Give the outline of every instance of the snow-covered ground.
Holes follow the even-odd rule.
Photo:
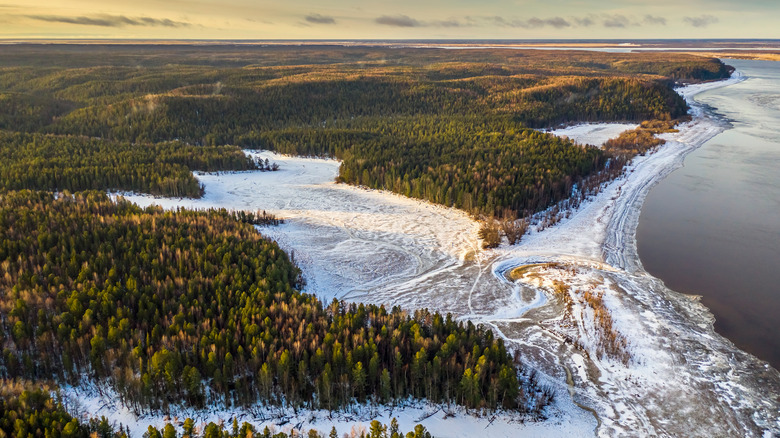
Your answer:
[[[625,174],[558,225],[526,236],[519,245],[481,252],[476,234],[479,225],[462,212],[392,194],[332,183],[339,167],[338,161],[287,157],[265,152],[254,154],[281,165],[279,172],[247,172],[197,175],[207,188],[203,199],[162,199],[139,195],[125,196],[141,205],[159,204],[167,208],[179,207],[266,210],[288,220],[284,225],[259,229],[295,255],[307,281],[306,291],[328,300],[332,298],[397,305],[411,309],[425,307],[491,326],[515,348],[519,348],[527,365],[540,371],[541,381],[555,390],[557,399],[545,423],[520,423],[517,417],[501,414],[492,422],[460,413],[446,419],[441,411],[423,420],[426,406],[394,410],[405,429],[419,421],[436,436],[589,436],[642,435],[681,436],[759,436],[766,430],[780,431],[780,376],[776,370],[741,351],[713,331],[711,314],[693,298],[675,293],[644,271],[636,253],[635,231],[643,198],[651,187],[680,164],[684,156],[728,126],[689,99],[700,91],[741,81],[738,74],[730,80],[686,87],[679,92],[692,102],[694,119],[666,137],[667,143],[653,153],[636,159]],[[594,311],[583,297],[584,290],[600,294],[614,330],[627,340],[628,363],[598,354],[601,336]],[[320,413],[305,413],[290,419],[292,424],[329,430],[332,422],[343,432],[365,420],[347,416],[325,421]],[[106,415],[122,411],[110,397],[83,394],[72,388],[65,393],[89,402],[91,414]],[[601,124],[569,129],[591,134],[575,141],[599,145],[605,140]],[[517,282],[507,280],[507,273],[517,266],[552,261],[556,264],[533,269]],[[211,411],[192,414],[211,421],[236,414],[252,419],[269,413]],[[126,412],[119,417],[143,424],[164,424],[161,416],[132,419]],[[556,291],[556,280],[569,286],[569,302]],[[610,131],[610,136],[636,126],[631,125]],[[313,424],[306,415],[318,418]]]
[[[472,261],[479,248],[476,233],[478,225],[463,212],[384,192],[363,189],[333,182],[340,166],[339,161],[283,156],[269,152],[246,151],[250,156],[264,158],[281,165],[277,172],[237,172],[196,175],[207,189],[202,199],[169,199],[140,195],[125,194],[126,198],[143,206],[155,204],[168,208],[182,207],[195,208],[225,207],[229,209],[264,210],[286,219],[286,223],[277,227],[263,227],[260,231],[278,242],[285,250],[294,251],[296,262],[302,267],[307,284],[306,291],[317,295],[326,301],[336,298],[362,299],[418,307],[429,305],[425,296],[418,303],[416,284],[434,276],[445,276]],[[402,290],[413,290],[400,303]]]
[[[104,415],[114,424],[122,424],[130,428],[131,436],[140,438],[151,424],[161,429],[166,423],[174,424],[181,434],[181,423],[187,418],[192,418],[201,431],[210,422],[224,425],[229,428],[234,418],[241,424],[248,421],[261,431],[267,426],[271,430],[289,432],[294,428],[298,433],[314,429],[325,435],[335,426],[340,436],[355,431],[367,431],[375,418],[388,426],[395,417],[402,432],[412,431],[417,424],[423,424],[436,437],[469,438],[486,434],[491,437],[504,438],[516,437],[519,429],[528,436],[541,437],[564,437],[583,436],[593,431],[593,425],[587,427],[589,419],[574,415],[558,416],[542,421],[537,421],[505,413],[478,414],[453,405],[449,407],[410,401],[403,402],[394,408],[387,406],[356,405],[344,412],[337,412],[302,410],[283,409],[275,407],[256,407],[249,409],[214,407],[202,410],[184,409],[173,409],[170,414],[147,414],[136,416],[118,401],[118,396],[109,388],[87,384],[77,387],[65,387],[61,389],[65,406],[74,415],[85,420],[96,415]],[[577,409],[568,401],[564,401],[563,406],[570,410]]]
[[[583,144],[587,144],[600,147],[608,140],[617,137],[624,131],[636,129],[639,125],[627,123],[583,123],[549,131],[547,132],[560,137],[566,137],[577,143]]]

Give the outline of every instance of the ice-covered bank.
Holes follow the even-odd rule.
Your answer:
[[[683,156],[725,128],[725,124],[692,102],[695,118],[674,134],[666,134],[668,143],[649,155],[637,158],[624,176],[608,185],[601,193],[560,224],[525,237],[519,246],[484,252],[478,250],[477,224],[461,212],[387,193],[332,183],[339,167],[336,161],[283,157],[265,152],[259,154],[280,164],[281,171],[199,175],[207,190],[201,200],[161,199],[135,195],[126,197],[140,204],[266,210],[288,219],[287,224],[261,230],[294,254],[308,281],[307,291],[328,299],[332,297],[417,308],[426,307],[489,325],[521,351],[526,364],[540,370],[543,382],[556,389],[557,398],[543,435],[582,436],[649,435],[672,436],[760,436],[767,430],[779,431],[780,374],[735,347],[712,330],[710,314],[695,300],[666,289],[660,281],[644,273],[636,255],[634,233],[641,203],[650,187],[682,162]],[[436,436],[473,436],[477,431],[464,425],[474,420],[446,418],[438,414],[421,421]],[[482,433],[492,436],[541,435],[538,424],[519,424],[509,418],[488,424]],[[688,100],[699,90],[735,83],[738,79],[688,87],[680,91]],[[517,272],[512,268],[531,264],[535,265]],[[601,144],[586,138],[581,143]]]
[[[679,90],[692,106],[693,120],[681,126],[678,133],[664,135],[667,143],[651,154],[636,159],[625,176],[614,182],[570,219],[552,228],[527,236],[522,245],[498,251],[497,259],[505,268],[543,262],[545,266],[525,274],[521,281],[540,288],[561,302],[561,317],[541,322],[549,324],[546,335],[562,337],[576,346],[561,354],[559,359],[573,368],[586,368],[587,372],[574,377],[577,398],[584,400],[599,413],[603,424],[599,431],[601,435],[630,435],[634,433],[675,436],[759,436],[780,432],[780,374],[765,363],[739,350],[730,342],[714,332],[710,312],[694,298],[673,292],[643,270],[636,251],[635,232],[642,203],[650,188],[682,163],[686,155],[726,128],[727,124],[694,102],[691,97],[702,91],[735,83],[742,79],[739,73],[729,80],[686,87]],[[515,326],[497,326],[506,335],[522,340],[533,330],[517,331]],[[609,343],[615,339],[617,345],[610,354]],[[585,366],[577,356],[585,352]],[[599,316],[606,309],[609,319]]]

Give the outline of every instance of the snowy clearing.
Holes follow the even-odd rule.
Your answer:
[[[155,204],[168,208],[183,207],[199,209],[212,207],[239,210],[264,210],[286,219],[286,223],[277,227],[262,227],[259,231],[275,240],[287,251],[294,251],[296,261],[303,270],[307,284],[306,291],[328,301],[335,297],[356,299],[370,293],[369,301],[422,307],[414,302],[398,303],[397,290],[403,284],[408,289],[430,277],[441,275],[449,276],[477,253],[479,247],[476,235],[478,225],[463,212],[383,192],[358,188],[334,182],[339,166],[339,161],[283,156],[269,152],[245,151],[251,156],[265,158],[280,165],[280,170],[275,172],[237,172],[214,174],[196,174],[207,189],[202,199],[169,199],[127,194],[126,198],[143,206]],[[379,293],[390,298],[381,302]],[[416,300],[412,293],[407,300]]]
[[[640,125],[628,123],[584,123],[553,130],[547,132],[557,136],[567,138],[579,144],[587,144],[600,147],[608,140],[617,137],[622,133],[626,131],[635,129]]]
[[[727,124],[691,100],[695,93],[741,81],[739,74],[729,80],[686,87],[678,91],[691,103],[693,120],[679,127],[679,132],[663,136],[668,142],[649,155],[636,158],[624,176],[612,182],[559,225],[526,235],[519,245],[488,251],[479,251],[478,224],[462,212],[387,193],[333,183],[340,164],[336,161],[279,156],[270,152],[250,153],[280,164],[279,172],[249,172],[197,175],[207,188],[203,199],[164,199],[129,194],[124,196],[141,205],[159,204],[166,208],[184,207],[265,210],[288,220],[283,226],[259,228],[262,233],[274,239],[287,251],[293,251],[307,281],[306,291],[328,300],[336,297],[354,301],[400,305],[409,309],[426,307],[489,326],[521,352],[527,365],[540,371],[541,383],[554,389],[557,401],[548,412],[550,419],[542,423],[521,423],[505,414],[490,424],[461,412],[444,420],[442,411],[420,422],[436,436],[571,436],[661,435],[666,436],[763,436],[768,429],[780,434],[780,402],[765,395],[780,393],[780,373],[742,351],[713,331],[711,314],[693,298],[673,292],[643,270],[636,253],[635,231],[642,202],[650,188],[682,163],[685,155],[727,128]],[[136,422],[109,397],[71,387],[65,394],[85,400],[91,413]],[[320,414],[307,412],[290,419],[292,425],[328,429],[334,423],[342,433],[363,420],[325,419]],[[602,351],[606,326],[626,342],[627,365]],[[377,413],[384,421],[396,415],[405,429],[419,420],[425,408],[420,406]],[[582,132],[581,143],[602,144],[606,129],[600,124],[566,128]],[[506,276],[514,267],[551,262],[512,283]],[[212,422],[233,414],[249,418],[257,413],[213,410],[196,414]],[[139,424],[164,424],[162,416],[138,418]],[[566,285],[567,294],[560,293],[560,284]],[[637,125],[627,125],[612,136]]]

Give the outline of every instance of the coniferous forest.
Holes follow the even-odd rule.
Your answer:
[[[301,274],[281,249],[225,210],[164,212],[157,208],[142,209],[121,199],[114,202],[101,192],[62,193],[58,196],[40,191],[5,192],[0,198],[0,278],[2,321],[2,378],[38,381],[48,379],[75,384],[83,377],[110,382],[126,405],[140,412],[182,404],[199,407],[214,403],[242,405],[261,403],[336,410],[356,401],[388,403],[411,396],[438,402],[454,402],[468,407],[539,412],[550,397],[522,376],[500,339],[494,339],[491,331],[422,310],[410,314],[400,309],[337,302],[326,304],[298,291]]]
[[[137,145],[125,142],[112,142],[100,139],[75,136],[59,136],[0,131],[0,155],[3,159],[0,163],[0,188],[7,190],[16,190],[28,188],[57,191],[66,190],[72,191],[106,189],[132,191],[158,195],[200,197],[203,190],[191,170],[211,171],[222,170],[244,170],[255,169],[254,163],[237,148],[226,146],[213,146],[203,147],[187,145],[181,142],[163,142],[146,145]]]
[[[204,190],[192,172],[258,169],[241,148],[269,149],[288,154],[336,157],[342,160],[339,182],[379,188],[484,215],[523,217],[570,197],[574,190],[615,175],[630,157],[658,144],[652,134],[672,127],[688,108],[672,87],[679,82],[725,78],[730,70],[718,60],[682,55],[631,54],[530,51],[253,46],[8,45],[0,59],[0,373],[0,436],[121,436],[124,431],[97,419],[85,423],[71,417],[54,395],[57,385],[89,379],[111,384],[126,405],[137,412],[219,403],[230,406],[266,405],[339,410],[356,403],[392,404],[409,397],[488,410],[503,409],[540,416],[551,398],[488,329],[429,311],[323,301],[301,292],[301,274],[289,256],[251,226],[279,224],[275,217],[215,210],[202,211],[142,209],[120,198],[111,201],[105,191],[133,191],[165,196],[200,197]],[[643,127],[598,149],[533,130],[576,121],[644,121]],[[214,427],[210,436],[247,436],[248,426]],[[396,427],[377,424],[378,435],[404,436]],[[149,429],[148,436],[169,436],[170,431]],[[427,436],[423,428],[405,436]],[[254,435],[276,436],[265,430]]]
[[[26,45],[6,47],[0,69],[0,130],[41,133],[39,137],[4,138],[2,188],[74,189],[107,188],[173,196],[198,196],[199,187],[187,174],[189,170],[243,170],[253,165],[240,157],[239,147],[270,149],[287,154],[332,156],[343,160],[340,181],[387,190],[489,216],[502,216],[507,210],[520,217],[540,210],[570,196],[572,187],[584,187],[583,180],[607,169],[614,153],[581,146],[529,130],[582,121],[671,121],[686,115],[687,105],[671,88],[678,81],[699,81],[726,77],[731,70],[718,60],[685,55],[570,52],[564,57],[555,51],[406,49],[346,47],[125,46],[77,45],[49,46]],[[79,158],[56,163],[51,147]],[[17,182],[26,167],[41,171],[39,176]],[[26,143],[24,153],[17,151],[19,142]]]

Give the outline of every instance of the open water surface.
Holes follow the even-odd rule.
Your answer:
[[[738,84],[705,92],[694,97],[731,122],[732,128],[720,134],[686,157],[684,167],[675,171],[651,190],[643,206],[637,233],[638,252],[645,269],[662,280],[673,290],[702,296],[702,301],[716,316],[715,329],[741,348],[771,363],[775,368],[780,369],[780,62],[764,61],[725,60],[745,74],[748,79]]]

